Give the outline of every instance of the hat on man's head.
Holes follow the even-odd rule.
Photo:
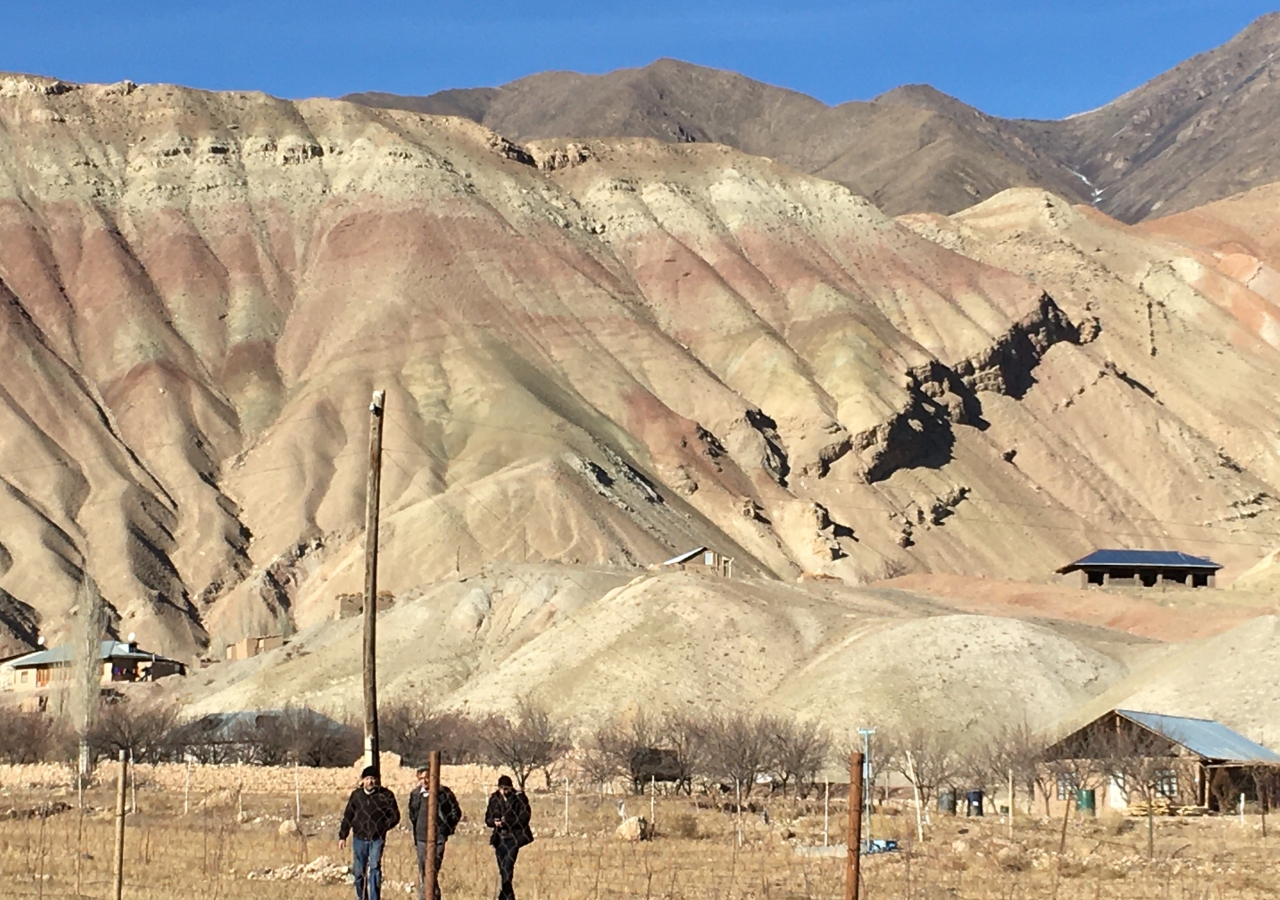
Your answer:
[[[364,768],[361,774],[361,779],[369,777],[378,778],[378,770],[373,766],[371,765]]]
[[[499,777],[498,782],[498,787],[513,787],[513,783],[511,778],[507,775],[503,775]]]

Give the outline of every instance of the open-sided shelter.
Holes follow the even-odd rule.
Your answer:
[[[1061,575],[1075,575],[1080,587],[1091,585],[1121,585],[1151,587],[1159,585],[1177,584],[1189,587],[1215,587],[1216,573],[1223,567],[1210,559],[1176,551],[1100,549],[1056,570]]]

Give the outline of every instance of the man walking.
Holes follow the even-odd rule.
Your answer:
[[[416,773],[418,782],[409,795],[408,804],[408,815],[414,833],[419,871],[419,899],[424,900],[425,888],[425,869],[427,846],[427,817],[429,797],[428,768],[419,766]],[[446,785],[440,785],[437,801],[437,820],[435,840],[435,868],[436,876],[434,900],[441,900],[439,877],[447,840],[454,832],[463,815],[455,794]]]
[[[351,793],[341,820],[338,837],[340,850],[344,849],[348,835],[352,836],[354,884],[357,900],[380,900],[381,884],[381,862],[387,833],[400,822],[400,812],[394,794],[377,783],[377,771],[372,765],[363,769],[360,786]]]
[[[490,796],[485,816],[485,825],[493,829],[489,843],[494,847],[501,884],[498,900],[515,900],[513,885],[514,868],[520,848],[532,842],[534,838],[530,827],[531,809],[527,796],[521,791],[515,791],[510,777],[503,775],[498,779],[498,789]]]

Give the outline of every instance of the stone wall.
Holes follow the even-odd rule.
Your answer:
[[[188,776],[192,794],[240,790],[246,793],[293,793],[296,784],[303,794],[344,793],[354,788],[358,781],[361,765],[343,768],[276,767],[241,765],[188,765],[180,763],[136,764],[135,775],[137,788],[177,792],[186,791]],[[0,788],[30,788],[73,789],[76,784],[75,766],[55,764],[0,765]],[[491,790],[504,770],[494,767],[476,765],[442,766],[441,781],[458,793],[481,793]],[[403,765],[395,754],[382,754],[382,783],[398,794],[406,793],[416,782],[415,768]],[[105,762],[98,765],[92,776],[93,784],[106,785],[114,783],[118,776],[118,762]]]

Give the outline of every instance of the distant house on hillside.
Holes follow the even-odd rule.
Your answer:
[[[26,692],[69,686],[74,678],[76,658],[75,650],[70,644],[56,647],[19,656],[0,665],[0,686],[7,690]],[[186,675],[186,668],[183,663],[140,649],[136,641],[109,641],[101,641],[98,660],[101,666],[100,683],[105,686],[113,683],[151,681],[172,675]]]
[[[1129,550],[1101,549],[1056,570],[1061,575],[1075,575],[1075,580],[1082,588],[1091,585],[1121,585],[1150,587],[1159,585],[1176,584],[1192,587],[1215,587],[1217,572],[1223,566],[1207,558],[1194,556],[1177,551]]]
[[[732,577],[733,571],[733,559],[718,552],[705,547],[698,547],[667,560],[662,563],[662,567],[673,567],[683,570],[708,572],[723,577]]]
[[[1037,800],[1049,811],[1079,804],[1078,790],[1088,790],[1098,807],[1122,810],[1133,806],[1196,807],[1217,812],[1234,806],[1242,794],[1249,802],[1259,799],[1260,790],[1275,791],[1280,782],[1280,755],[1216,721],[1128,710],[1115,709],[1062,738],[1043,752],[1048,777],[1038,779],[1051,790],[1047,802],[1037,787]],[[1090,778],[1082,783],[1082,774],[1087,772]]]
[[[247,637],[226,647],[226,660],[231,661],[244,660],[265,653],[283,646],[285,642],[283,635],[266,635],[268,636]]]
[[[337,609],[334,618],[339,620],[363,615],[364,609],[364,595],[360,593],[343,593],[336,596]],[[377,592],[376,611],[382,612],[392,607],[395,601],[395,596],[391,591],[381,590]]]

